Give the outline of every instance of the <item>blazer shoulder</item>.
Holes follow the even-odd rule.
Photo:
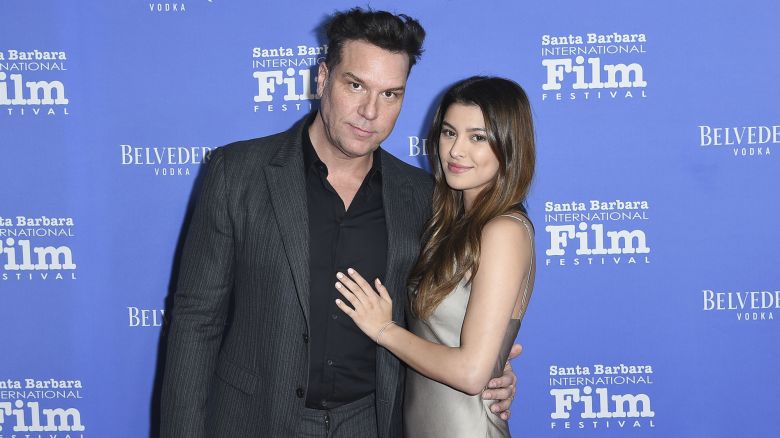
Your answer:
[[[434,181],[432,175],[428,172],[422,169],[409,164],[399,159],[387,151],[386,150],[382,157],[383,160],[387,160],[396,170],[401,177],[405,179],[414,186],[427,190],[432,190]]]
[[[226,161],[233,163],[241,163],[252,162],[262,164],[266,164],[275,154],[281,147],[289,143],[292,139],[289,131],[285,131],[262,137],[234,142],[218,148]]]

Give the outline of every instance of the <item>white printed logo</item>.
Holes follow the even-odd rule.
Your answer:
[[[120,162],[122,166],[140,167],[150,169],[154,176],[191,176],[191,168],[195,168],[199,165],[208,161],[213,148],[205,146],[140,146],[125,144],[120,144]]]
[[[37,379],[26,378],[24,379],[0,379],[0,436],[30,436],[27,432],[82,432],[86,430],[81,418],[81,411],[72,405],[83,398],[83,384],[80,380]],[[68,434],[73,438],[83,438],[85,434]],[[26,432],[20,434],[13,434],[16,432]],[[55,436],[53,433],[45,436]],[[36,438],[41,434],[35,434]]]
[[[772,146],[780,143],[780,125],[757,125],[733,127],[720,127],[708,125],[698,125],[699,146],[704,150],[727,150],[735,157],[769,157],[772,153]]]
[[[187,11],[186,4],[182,2],[176,2],[172,3],[168,2],[163,3],[159,2],[149,2],[148,5],[149,11],[155,13],[182,13]]]
[[[162,327],[167,322],[164,309],[145,309],[133,306],[128,306],[128,327]]]
[[[737,321],[765,321],[774,320],[775,316],[775,311],[780,309],[780,290],[771,291],[767,290],[737,291],[718,291],[711,289],[702,290],[703,305],[702,310],[708,312],[733,315]]]
[[[70,245],[62,244],[62,240],[74,237],[73,229],[74,223],[72,218],[35,217],[17,216],[13,218],[0,216],[0,280],[75,280],[77,265],[74,261],[73,251]]]
[[[421,156],[427,156],[427,150],[426,152],[427,142],[427,138],[421,138],[417,136],[408,136],[409,154],[410,157]]]
[[[591,200],[587,202],[575,201],[565,203],[549,201],[545,202],[545,230],[549,236],[549,245],[545,252],[546,257],[545,266],[588,266],[614,264],[650,264],[647,236],[643,228],[634,228],[638,222],[648,220],[649,203],[645,201],[609,201]]]
[[[253,112],[296,111],[308,111],[312,108],[311,101],[317,98],[313,90],[314,85],[312,75],[316,73],[316,66],[325,59],[327,52],[327,45],[319,46],[298,45],[294,48],[281,46],[274,48],[255,47],[252,51],[252,77],[256,79],[257,92],[253,98]]]
[[[654,418],[656,413],[652,410],[651,399],[648,391],[653,383],[653,368],[649,365],[627,365],[621,364],[613,366],[595,364],[591,366],[580,366],[566,367],[551,365],[549,371],[550,394],[554,401],[554,408],[550,415],[550,429],[602,429],[613,428],[617,429],[630,428],[634,429],[655,427]],[[627,385],[635,389],[626,389]]]
[[[73,408],[41,409],[39,402],[31,401],[24,403],[21,399],[14,402],[0,402],[0,431],[2,431],[7,420],[11,420],[13,426],[11,430],[14,432],[37,432],[60,431],[84,431],[85,427],[81,422],[80,410]]]
[[[645,34],[603,34],[589,33],[584,36],[571,34],[561,36],[543,35],[541,41],[542,65],[545,69],[545,81],[542,85],[541,100],[554,102],[584,100],[646,98],[647,83],[643,66],[639,61],[646,52],[645,44],[647,39]]]
[[[37,50],[23,51],[9,49],[0,51],[0,113],[4,113],[10,116],[47,116],[68,115],[68,105],[70,101],[66,95],[65,85],[62,80],[63,71],[67,70],[66,65],[67,57],[65,52],[59,51],[54,52]]]

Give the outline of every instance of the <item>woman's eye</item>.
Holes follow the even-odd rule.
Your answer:
[[[451,130],[447,129],[443,129],[442,132],[442,136],[449,137],[454,137],[455,135],[455,133]]]
[[[472,139],[473,141],[478,142],[486,141],[487,140],[486,136],[477,134],[472,137]]]

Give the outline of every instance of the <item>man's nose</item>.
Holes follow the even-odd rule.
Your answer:
[[[364,118],[369,120],[373,120],[377,118],[378,114],[378,95],[374,94],[367,94],[358,109],[358,113]]]

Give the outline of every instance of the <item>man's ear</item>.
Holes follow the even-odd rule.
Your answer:
[[[317,81],[316,79],[317,85],[316,96],[319,100],[321,98],[329,76],[329,69],[324,61],[319,63],[318,68],[317,77]]]

